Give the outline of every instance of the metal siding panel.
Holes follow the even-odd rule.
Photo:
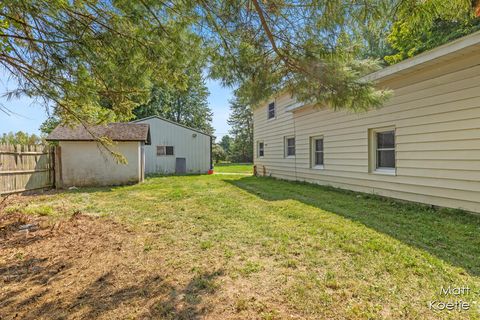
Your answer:
[[[175,174],[175,157],[186,158],[187,168],[187,173],[206,173],[209,169],[209,156],[210,152],[209,141],[210,137],[184,127],[179,126],[164,120],[156,118],[152,118],[138,122],[143,123],[147,123],[150,125],[151,141],[151,146],[145,146],[146,160],[146,173]],[[155,148],[159,145],[170,145],[174,146],[174,156],[157,156]],[[196,133],[196,137],[192,136]]]

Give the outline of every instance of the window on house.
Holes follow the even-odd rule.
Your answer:
[[[174,155],[174,147],[172,146],[157,146],[157,156]]]
[[[285,153],[287,157],[290,157],[295,156],[295,138],[293,137],[288,137],[285,139],[286,151]]]
[[[264,155],[264,142],[259,142],[258,145],[258,157],[263,157]]]
[[[390,171],[395,170],[395,130],[389,130],[381,131],[377,130],[374,132],[375,144],[375,170],[382,171]]]
[[[275,118],[275,103],[273,102],[268,105],[268,114],[267,118],[270,119]]]
[[[323,137],[316,137],[312,138],[312,166],[315,168],[323,168],[324,162],[324,141]]]

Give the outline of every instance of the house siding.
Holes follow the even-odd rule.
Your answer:
[[[148,174],[156,173],[167,174],[175,174],[176,158],[186,158],[186,169],[187,173],[207,173],[210,168],[210,136],[165,120],[156,117],[135,121],[138,123],[146,123],[150,125],[151,145],[145,145],[145,172]],[[174,156],[157,156],[157,146],[174,146]]]
[[[255,150],[255,162],[260,173],[284,179],[305,181],[413,201],[480,212],[480,76],[479,51],[474,51],[451,60],[440,60],[435,64],[421,70],[400,75],[379,85],[393,90],[393,96],[382,108],[360,113],[305,107],[289,113],[285,109],[294,102],[287,93],[276,98],[276,119],[267,120],[267,102],[254,111],[254,133],[255,149],[258,141],[264,141],[265,156],[259,159]],[[396,127],[396,175],[382,175],[369,172],[369,130],[383,127]],[[324,169],[312,169],[310,163],[310,138],[320,135],[324,137]],[[296,158],[284,158],[284,136],[296,136]]]

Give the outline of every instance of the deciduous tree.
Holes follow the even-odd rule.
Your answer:
[[[234,162],[253,162],[253,114],[250,106],[242,102],[240,98],[236,97],[230,103],[230,116],[227,122],[231,127],[230,133],[233,135],[233,142],[230,148],[230,159]]]
[[[408,0],[404,0],[398,10],[391,32],[388,37],[388,41],[396,53],[388,55],[384,58],[388,63],[393,64],[415,55],[476,31],[480,29],[480,18],[476,17],[475,11],[478,1],[464,0],[455,0],[451,1],[437,0],[422,1]]]
[[[233,142],[233,138],[228,135],[224,135],[220,141],[219,145],[222,147],[225,152],[227,156],[228,159],[231,153],[231,150]]]

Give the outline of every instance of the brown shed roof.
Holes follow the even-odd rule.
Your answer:
[[[149,142],[149,125],[141,123],[111,123],[106,125],[90,126],[88,131],[84,126],[80,125],[75,127],[63,126],[57,126],[48,136],[45,140],[52,141],[92,141],[100,137],[107,137],[114,141],[140,141]]]

